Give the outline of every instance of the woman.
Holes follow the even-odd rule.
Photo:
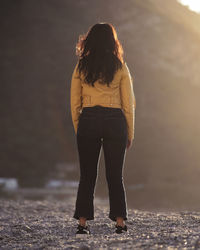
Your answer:
[[[127,226],[124,221],[127,220],[127,212],[126,195],[122,175],[126,149],[131,147],[134,136],[134,131],[136,100],[133,89],[133,82],[127,65],[123,59],[123,49],[118,39],[115,28],[110,23],[97,23],[88,30],[87,34],[79,36],[79,40],[76,46],[76,53],[79,58],[72,75],[71,88],[71,112],[73,124],[76,136],[79,156],[80,170],[80,180],[77,195],[76,206],[73,218],[80,220],[77,229],[76,236],[80,236],[84,234],[91,234],[90,229],[85,220],[94,220],[94,206],[93,204],[95,187],[98,169],[98,165],[101,148],[103,145],[106,173],[106,179],[108,184],[109,194],[110,210],[109,217],[112,221],[116,221],[115,228],[115,233],[121,233],[127,231]]]

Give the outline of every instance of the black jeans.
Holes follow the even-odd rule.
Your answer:
[[[103,144],[107,185],[108,183],[110,209],[109,216],[111,220],[116,221],[116,217],[122,217],[126,221],[128,216],[127,212],[126,195],[123,180],[123,169],[126,152],[126,148],[128,137],[126,119],[123,112],[120,108],[114,108],[99,106],[94,106],[92,107],[84,107],[79,117],[79,120],[77,132],[77,143],[79,156],[80,170],[80,178],[74,214],[72,218],[79,219],[79,217],[84,217],[88,220],[94,220],[94,193],[98,170],[98,165],[101,147]]]

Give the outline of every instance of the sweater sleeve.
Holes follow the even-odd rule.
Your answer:
[[[71,82],[70,97],[71,112],[72,120],[74,128],[75,134],[77,134],[77,130],[78,126],[80,112],[82,108],[82,92],[81,79],[77,70],[78,64],[79,63],[77,63],[74,69],[72,76]]]
[[[121,81],[120,88],[121,100],[122,108],[124,112],[126,119],[127,123],[128,137],[129,140],[133,140],[134,139],[135,121],[135,114],[136,104],[136,100],[133,87],[133,79],[131,75],[128,67],[126,63],[124,63],[123,68]]]

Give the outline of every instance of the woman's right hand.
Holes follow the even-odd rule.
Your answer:
[[[132,144],[132,140],[130,140],[128,139],[127,145],[127,149],[131,148]]]

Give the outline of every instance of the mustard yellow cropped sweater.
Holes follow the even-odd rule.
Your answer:
[[[115,74],[112,82],[109,87],[105,84],[101,84],[99,80],[94,83],[94,87],[84,82],[83,73],[79,74],[77,68],[78,62],[75,67],[72,75],[71,84],[70,94],[71,112],[72,120],[75,132],[77,135],[77,129],[79,120],[79,116],[82,111],[83,107],[88,107],[99,105],[106,107],[121,108],[126,118],[127,123],[128,139],[131,140],[134,140],[135,116],[136,100],[133,88],[133,78],[132,78],[128,67],[126,63],[123,64],[122,68],[118,70]]]

